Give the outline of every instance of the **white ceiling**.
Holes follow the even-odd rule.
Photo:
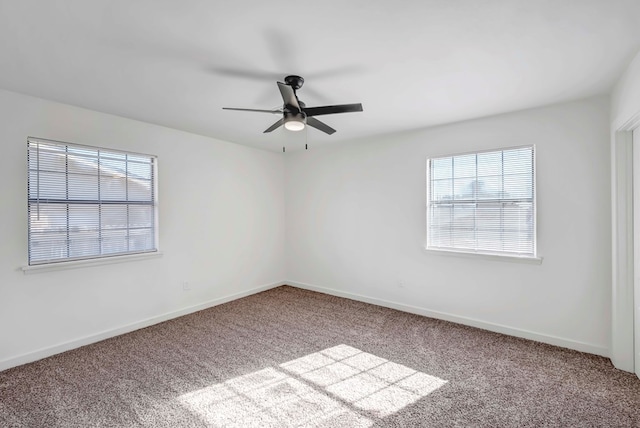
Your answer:
[[[321,144],[402,131],[607,93],[640,47],[640,0],[387,0],[345,1],[175,0],[0,0],[0,87],[27,94],[269,150],[281,150],[282,145]],[[276,84],[288,74],[300,74],[307,81],[297,94],[308,106],[362,102],[365,112],[326,116],[320,118],[339,131],[330,137],[312,128],[308,133],[291,133],[281,128],[267,135],[261,132],[278,119],[278,115],[225,111],[220,107],[275,108],[282,103]]]

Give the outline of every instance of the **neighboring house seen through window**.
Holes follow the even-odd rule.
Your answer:
[[[427,248],[432,249],[478,253],[512,255],[526,257],[536,257],[536,231],[534,147],[529,146],[465,154],[427,159]]]
[[[156,158],[152,156],[91,147],[34,138],[28,138],[28,251],[29,265],[139,253],[156,251]]]

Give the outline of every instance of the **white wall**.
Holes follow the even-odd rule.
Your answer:
[[[640,113],[640,51],[629,65],[616,84],[612,92],[611,99],[611,115],[612,123],[616,128],[620,126],[635,115]]]
[[[282,154],[252,149],[195,135],[0,90],[0,184],[0,370],[159,320],[172,315],[280,284],[284,278],[284,165]],[[26,178],[26,138],[32,136],[158,155],[159,169],[160,258],[68,270],[24,274],[19,268],[27,263]],[[182,281],[189,281],[191,291],[182,291]]]
[[[602,355],[608,354],[610,336],[611,272],[609,113],[608,96],[514,113],[396,135],[379,137],[340,146],[331,146],[287,154],[285,162],[287,279],[293,284],[465,323]],[[535,143],[537,152],[538,251],[545,261],[539,265],[425,253],[426,157]]]

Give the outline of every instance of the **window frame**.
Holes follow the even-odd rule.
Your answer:
[[[54,268],[61,268],[96,265],[115,262],[149,258],[161,255],[159,248],[159,213],[158,190],[158,156],[151,154],[68,142],[29,136],[27,142],[26,212],[27,224],[27,265],[22,267],[22,271],[37,270],[45,271]],[[114,200],[102,199],[84,199],[80,198],[73,205],[103,206],[117,204],[129,206],[136,205],[146,205],[151,207],[152,216],[151,233],[152,244],[149,249],[120,251],[121,252],[104,253],[100,248],[100,253],[76,257],[68,257],[32,260],[31,248],[32,234],[32,223],[30,215],[34,201],[31,195],[30,173],[34,171],[30,166],[29,160],[31,145],[39,143],[68,147],[80,150],[89,150],[98,153],[103,152],[107,155],[121,155],[145,158],[150,160],[151,176],[150,183],[151,189],[150,193],[151,201],[147,204],[138,201],[124,200],[118,199]],[[109,231],[99,223],[98,234],[102,236],[102,231]],[[129,186],[130,177],[125,174],[126,186]],[[69,170],[65,170],[64,174],[68,183]],[[100,172],[96,172],[98,183],[100,187]],[[56,201],[69,200],[67,188],[67,197]],[[124,163],[128,165],[129,160],[125,158]],[[126,230],[130,229],[130,224],[126,224]],[[67,230],[69,213],[67,211]],[[36,171],[42,170],[38,165]],[[40,203],[39,196],[37,202]]]
[[[425,214],[426,222],[425,240],[424,250],[430,253],[475,257],[480,257],[491,260],[521,261],[539,264],[542,262],[542,257],[538,254],[538,250],[537,246],[538,242],[537,230],[538,226],[537,209],[537,150],[535,144],[500,147],[438,155],[428,156],[426,160],[426,210]],[[458,247],[439,247],[430,245],[430,213],[432,204],[431,197],[431,161],[435,159],[452,158],[468,155],[477,155],[485,153],[493,153],[521,149],[532,149],[532,217],[533,221],[532,230],[532,244],[533,254],[504,251],[496,251],[481,249],[474,250],[474,249]],[[506,200],[509,198],[502,198],[498,200]],[[475,201],[479,200],[476,196]]]

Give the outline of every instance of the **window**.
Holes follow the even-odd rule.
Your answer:
[[[474,153],[427,159],[427,248],[432,249],[491,254],[513,255],[527,257],[536,257],[536,232],[534,146]]]
[[[33,138],[29,138],[27,154],[28,162],[28,251],[29,265],[157,251],[156,236],[155,157]]]

